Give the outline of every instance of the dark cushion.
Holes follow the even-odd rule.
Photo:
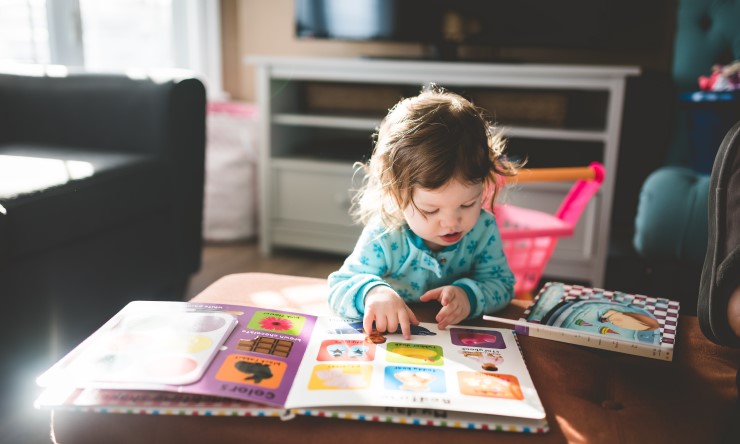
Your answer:
[[[0,74],[0,146],[27,145],[86,152],[140,154],[151,156],[151,162],[161,162],[167,168],[155,178],[157,184],[166,184],[170,193],[166,202],[173,210],[168,216],[172,226],[166,234],[178,240],[171,259],[183,277],[199,268],[202,227],[202,209],[205,133],[205,88],[200,81],[182,72],[171,72],[152,77],[133,78],[127,75],[83,73],[71,73],[64,76]],[[159,188],[150,189],[136,184],[140,180],[131,174],[132,187],[119,198],[136,206],[158,196]],[[101,212],[109,212],[112,204],[102,194],[91,193],[106,204],[91,205]],[[7,233],[0,235],[0,245],[14,235]],[[0,252],[0,273],[4,255]],[[8,226],[10,222],[0,222],[0,227]],[[101,214],[106,220],[115,219]],[[114,185],[108,189],[119,190]]]
[[[641,256],[661,260],[672,260],[687,261],[699,265],[703,263],[706,251],[708,234],[707,203],[709,187],[709,176],[697,173],[686,167],[662,167],[650,175],[642,186],[635,224],[634,247]]]
[[[117,75],[83,74],[58,77],[46,76],[23,76],[0,74],[0,144],[19,142],[47,145],[92,148],[99,151],[108,151],[150,153],[161,153],[168,143],[168,133],[164,130],[168,124],[171,88],[175,85]]]
[[[73,242],[83,236],[90,236],[124,224],[134,216],[170,206],[168,168],[155,157],[129,152],[108,152],[77,148],[14,144],[0,146],[0,171],[11,167],[19,178],[27,178],[21,182],[6,181],[7,186],[0,185],[0,203],[6,211],[0,236],[5,247],[0,252],[0,261],[21,258]]]

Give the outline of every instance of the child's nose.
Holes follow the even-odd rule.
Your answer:
[[[460,222],[461,218],[461,212],[457,211],[447,213],[442,217],[441,222],[442,227],[455,227]]]

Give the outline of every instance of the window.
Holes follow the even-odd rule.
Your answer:
[[[46,20],[46,0],[0,0],[0,60],[16,61],[23,63],[50,63],[48,39],[48,30]]]
[[[57,64],[71,66],[80,66],[92,71],[111,71],[131,69],[185,68],[198,73],[207,85],[210,97],[222,97],[219,4],[217,0],[0,0],[0,61],[41,64]]]

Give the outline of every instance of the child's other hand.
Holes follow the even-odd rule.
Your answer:
[[[412,311],[395,291],[386,286],[376,286],[368,292],[365,298],[365,312],[363,320],[363,327],[366,332],[371,332],[373,321],[375,322],[375,328],[382,333],[386,331],[391,332],[395,332],[400,324],[403,336],[406,340],[410,338],[410,324],[417,325],[420,323]]]
[[[420,297],[421,302],[427,302],[433,300],[437,300],[443,306],[435,318],[438,323],[438,328],[443,329],[450,325],[456,324],[468,317],[470,313],[470,304],[466,292],[460,287],[452,285],[450,286],[445,286],[430,290]]]

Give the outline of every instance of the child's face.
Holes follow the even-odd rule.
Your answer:
[[[412,198],[417,208],[410,204],[404,210],[404,217],[411,230],[425,241],[426,245],[433,251],[437,251],[447,246],[455,244],[475,226],[480,214],[483,186],[482,184],[470,185],[453,179],[438,189],[433,190],[417,188],[413,191]]]

